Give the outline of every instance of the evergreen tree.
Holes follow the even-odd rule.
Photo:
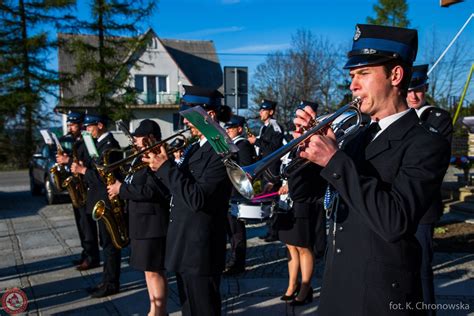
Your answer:
[[[63,100],[67,102],[79,103],[88,107],[94,107],[100,113],[109,115],[114,119],[129,119],[131,112],[127,106],[136,103],[136,93],[134,89],[130,88],[129,79],[128,65],[134,63],[136,54],[130,54],[143,48],[148,39],[142,36],[136,36],[139,32],[138,28],[143,22],[145,18],[151,15],[155,6],[155,0],[92,0],[90,5],[91,11],[91,19],[79,22],[75,31],[89,36],[74,35],[65,43],[67,51],[73,56],[75,65],[74,73],[61,75],[68,76],[72,80],[80,81],[86,78],[83,82],[89,83],[84,94],[75,96],[75,100]]]
[[[408,5],[406,0],[379,0],[378,3],[373,6],[376,16],[375,18],[367,17],[367,23],[372,24],[389,26],[404,27],[408,27],[410,22],[407,17]]]
[[[44,117],[41,109],[47,95],[53,95],[58,83],[58,78],[56,73],[48,67],[49,52],[57,43],[47,35],[52,25],[59,27],[62,22],[72,17],[63,14],[75,4],[75,0],[7,0],[0,2],[0,111],[1,118],[0,125],[5,129],[6,119],[9,118],[9,123],[15,122],[24,129],[15,136],[18,138],[10,140],[10,145],[14,144],[18,146],[19,151],[15,153],[15,148],[10,148],[10,156],[25,167],[34,148],[33,139],[34,130],[44,122]],[[0,130],[3,140],[5,140],[4,130]]]

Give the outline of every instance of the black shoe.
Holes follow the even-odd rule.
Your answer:
[[[86,259],[87,260],[82,261],[82,263],[75,268],[79,271],[84,271],[92,269],[100,266],[100,263],[98,262],[90,262],[90,261]]]
[[[278,240],[277,236],[273,235],[269,235],[268,237],[264,238],[264,241],[267,242],[273,242]]]
[[[80,258],[82,259],[75,259],[71,261],[73,265],[74,265],[76,266],[81,264],[84,260],[85,259]]]
[[[100,298],[115,294],[117,294],[119,291],[119,287],[109,284],[108,285],[104,285],[96,290],[91,295],[92,298]]]
[[[304,300],[302,301],[297,300],[296,296],[291,303],[290,301],[290,306],[302,306],[311,303],[313,300],[313,289],[314,288],[310,287],[306,296]]]
[[[283,301],[290,301],[294,299],[297,295],[300,289],[301,284],[299,282],[298,284],[294,291],[291,295],[284,295],[280,297],[280,300]]]
[[[99,283],[98,285],[91,287],[86,288],[86,291],[90,294],[91,294],[95,292],[104,286],[104,284],[103,283]]]
[[[245,268],[244,267],[236,266],[230,266],[222,273],[225,275],[234,275],[239,274],[245,272]]]

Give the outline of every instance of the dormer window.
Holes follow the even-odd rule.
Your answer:
[[[156,38],[152,38],[150,42],[148,44],[148,49],[154,49],[154,50],[158,49],[159,45],[158,44],[158,39]]]

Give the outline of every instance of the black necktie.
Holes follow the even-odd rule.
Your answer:
[[[381,129],[379,124],[377,123],[379,122],[373,122],[375,123],[371,123],[364,133],[364,147],[367,147]]]

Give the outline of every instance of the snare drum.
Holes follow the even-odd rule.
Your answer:
[[[243,204],[231,203],[231,215],[240,219],[251,219],[262,220],[270,217],[272,205],[268,203],[250,204]]]

